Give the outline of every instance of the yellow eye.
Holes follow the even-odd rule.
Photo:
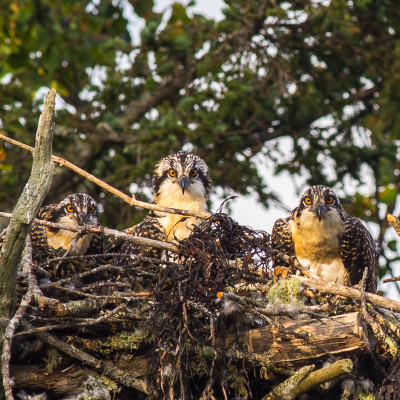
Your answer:
[[[169,175],[172,177],[176,177],[176,171],[174,169],[170,169],[169,171]]]
[[[74,212],[74,208],[70,205],[72,204],[68,204],[66,207],[66,211],[69,213],[70,213]]]
[[[92,206],[89,210],[89,213],[92,214],[95,212],[96,208],[96,207]]]
[[[331,204],[335,201],[334,200],[333,196],[329,196],[326,201],[327,204]]]
[[[190,176],[192,177],[196,177],[198,173],[196,169],[192,169],[190,172]]]
[[[306,197],[304,200],[304,203],[307,205],[311,205],[312,203],[312,201],[310,197]]]

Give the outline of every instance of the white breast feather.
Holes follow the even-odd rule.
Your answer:
[[[347,283],[349,273],[345,268],[340,255],[339,246],[339,238],[343,231],[344,227],[339,215],[335,210],[330,210],[320,222],[316,214],[304,209],[298,221],[290,221],[292,236],[295,247],[295,254],[300,264],[305,267],[309,267],[311,272],[327,282],[333,282],[343,285]]]
[[[207,207],[204,186],[198,181],[190,185],[183,195],[181,187],[177,184],[166,181],[161,184],[160,189],[161,196],[158,199],[157,204],[161,206],[171,207],[179,209],[199,211],[206,211]],[[193,227],[201,222],[201,219],[194,217],[187,217],[176,214],[164,214],[164,217],[159,218],[159,221],[165,229],[168,241],[172,241],[176,237],[179,241],[187,237],[191,234]],[[183,218],[186,219],[181,222],[177,222]]]
[[[46,229],[47,233],[47,243],[55,249],[61,248],[67,250],[70,248],[73,238],[76,233],[75,231],[61,230],[60,229],[57,233],[53,233]],[[78,239],[76,245],[71,250],[70,255],[81,255],[85,254],[89,246],[93,236],[93,234],[89,233]],[[58,222],[65,225],[70,226],[77,229],[79,224],[75,221],[70,216],[66,216],[61,218]]]

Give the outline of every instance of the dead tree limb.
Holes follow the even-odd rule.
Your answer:
[[[30,177],[16,205],[11,218],[0,254],[0,320],[4,321],[0,326],[0,338],[3,338],[8,321],[12,316],[15,310],[16,296],[17,273],[22,253],[28,233],[34,218],[40,206],[50,187],[54,171],[54,165],[52,159],[52,143],[54,127],[53,119],[54,115],[56,91],[52,88],[45,99],[44,108],[39,120],[35,143],[35,152],[33,158],[32,168]],[[0,389],[0,399],[4,397],[3,385]],[[0,343],[0,347],[2,350],[2,343]]]
[[[5,397],[8,400],[13,400],[12,388],[10,372],[11,346],[14,333],[26,311],[34,296],[32,289],[28,289],[28,291],[22,298],[18,309],[5,330],[3,341],[1,370],[2,374]],[[32,252],[29,237],[28,235],[27,244],[24,251],[22,260],[21,262],[22,266],[27,263],[32,263]]]
[[[314,387],[329,381],[337,377],[350,372],[353,370],[353,362],[349,359],[344,359],[336,361],[333,364],[329,364],[318,370],[312,372],[294,388],[291,392],[292,398],[296,398],[302,394],[308,391]]]
[[[288,400],[295,399],[291,392],[293,387],[297,386],[314,370],[315,366],[313,365],[302,367],[302,368],[283,382],[276,387],[268,394],[261,399],[264,400],[281,400],[283,399]]]
[[[35,218],[33,222],[37,224],[50,227],[59,229],[85,233],[101,233],[115,238],[133,242],[143,245],[149,246],[173,252],[178,252],[177,246],[171,243],[162,241],[155,240],[143,237],[139,237],[128,233],[122,232],[117,230],[104,227],[98,227],[84,226],[79,228],[75,228],[62,224],[41,220]],[[8,218],[11,218],[12,214],[8,213],[0,212],[0,216]]]
[[[100,372],[119,383],[126,386],[137,390],[148,395],[148,391],[145,382],[136,378],[130,374],[115,366],[108,362],[100,360],[81,350],[76,347],[72,346],[50,334],[45,332],[37,332],[35,334],[39,339],[63,352],[72,358],[76,359]],[[24,329],[33,329],[32,325],[24,321],[23,325]]]
[[[326,282],[321,280],[313,279],[301,276],[296,276],[302,283],[311,289],[314,289],[319,291],[325,293],[333,294],[342,296],[361,301],[361,293],[358,289],[350,287],[343,286],[332,283]],[[400,312],[400,302],[386,298],[382,296],[370,293],[365,293],[366,302],[371,304],[377,306],[397,312]]]
[[[128,203],[131,206],[136,206],[151,210],[157,210],[163,212],[189,216],[193,216],[203,218],[208,218],[211,214],[207,212],[196,211],[192,210],[182,210],[174,208],[158,206],[158,205],[136,200],[134,195],[131,197],[127,195],[91,174],[88,173],[72,163],[58,156],[52,156],[53,161],[70,169],[94,183]],[[8,137],[0,133],[0,139],[6,141],[33,153],[35,152],[35,149],[29,146]]]
[[[21,195],[13,212],[0,254],[0,317],[11,317],[15,302],[15,298],[16,276],[21,256],[30,227],[39,208],[50,187],[54,171],[54,165],[52,159],[52,142],[54,126],[53,120],[55,104],[55,98],[56,92],[53,88],[47,96],[45,102],[43,111],[40,117],[36,137],[35,152],[33,157],[33,161],[31,175]]]

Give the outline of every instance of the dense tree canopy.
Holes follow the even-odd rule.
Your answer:
[[[127,193],[132,186],[140,199],[143,189],[149,186],[151,173],[155,162],[172,150],[192,149],[210,164],[214,184],[228,193],[256,193],[265,206],[278,195],[258,173],[253,158],[260,154],[275,162],[275,173],[285,172],[306,176],[309,184],[324,183],[346,192],[344,178],[349,177],[360,183],[367,182],[376,189],[367,197],[358,194],[347,202],[352,214],[377,223],[380,229],[377,239],[382,241],[387,227],[384,216],[395,209],[400,179],[398,153],[399,133],[400,5],[394,0],[271,1],[267,0],[225,0],[224,19],[219,22],[191,13],[191,5],[174,4],[169,18],[153,11],[154,2],[146,0],[83,1],[25,0],[17,2],[6,0],[0,4],[0,128],[8,135],[32,146],[42,101],[39,89],[55,87],[66,105],[57,112],[54,152]],[[0,210],[11,210],[28,178],[32,157],[27,152],[6,144],[0,144],[1,175]],[[58,168],[48,201],[58,201],[72,191],[86,191],[100,199],[101,190],[69,170]],[[140,217],[140,213],[106,193],[101,197],[105,211],[102,216],[104,225],[122,228],[131,225]],[[130,35],[129,15],[133,12],[145,21],[137,46]],[[280,138],[291,138],[294,152],[282,162],[279,153]],[[394,241],[384,245],[396,250]],[[383,268],[390,264],[389,260],[383,260]]]

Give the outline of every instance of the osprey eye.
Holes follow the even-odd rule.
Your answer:
[[[329,196],[326,201],[327,204],[333,204],[334,200],[333,196]]]
[[[95,212],[96,208],[97,207],[92,206],[91,208],[90,206],[89,213],[92,214]]]
[[[311,205],[312,203],[312,201],[310,197],[305,197],[304,202],[306,205]]]
[[[192,169],[190,172],[190,176],[192,177],[196,177],[198,173],[196,169]]]
[[[74,208],[70,205],[72,204],[68,204],[66,207],[66,211],[69,213],[70,213],[74,212]]]
[[[176,177],[176,171],[174,169],[170,169],[169,171],[169,175],[172,177]]]

